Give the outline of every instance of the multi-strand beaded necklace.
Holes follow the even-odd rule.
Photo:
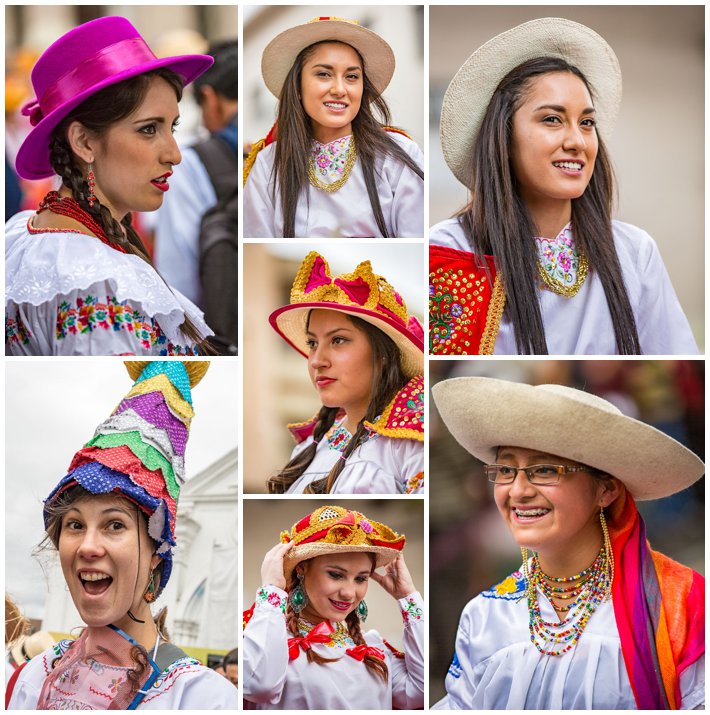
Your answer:
[[[579,639],[593,613],[599,605],[611,596],[612,572],[613,566],[607,555],[607,550],[603,545],[593,564],[586,569],[570,577],[551,577],[542,571],[536,553],[532,558],[529,567],[526,558],[523,563],[523,573],[526,583],[526,592],[529,614],[529,627],[531,641],[541,654],[556,656],[570,651]],[[548,598],[557,612],[566,614],[561,622],[547,622],[542,617],[538,599],[538,588]],[[565,602],[559,606],[553,600]]]

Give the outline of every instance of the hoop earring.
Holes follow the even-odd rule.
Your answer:
[[[603,533],[604,547],[607,558],[607,566],[609,574],[609,579],[608,594],[611,595],[615,568],[613,551],[603,507],[601,507],[599,516],[601,528]]]
[[[155,594],[156,590],[156,586],[154,580],[154,572],[151,572],[150,580],[146,591],[143,596],[144,601],[150,603],[154,601],[156,597]]]
[[[357,609],[357,613],[359,618],[361,622],[365,622],[367,618],[369,612],[365,600],[361,600],[358,605]]]
[[[94,208],[93,207],[96,201],[95,190],[95,176],[93,170],[93,164],[90,162],[87,177],[88,191],[87,200],[90,208]]]
[[[293,611],[298,614],[307,606],[309,600],[302,583],[304,578],[303,574],[297,572],[297,577],[299,581],[296,587],[293,589],[289,595],[289,602]]]

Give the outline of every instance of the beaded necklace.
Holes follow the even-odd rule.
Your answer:
[[[529,627],[531,641],[541,654],[555,656],[561,655],[571,650],[579,639],[592,615],[600,604],[611,597],[611,564],[604,545],[591,566],[572,577],[550,577],[542,571],[536,553],[532,558],[529,566],[526,557],[523,562],[523,573],[526,583],[526,592],[529,614]],[[561,622],[547,622],[542,617],[538,597],[538,588],[552,603],[552,599],[568,599],[570,604],[556,605],[552,604],[556,611],[566,614]],[[549,582],[566,584],[562,586],[554,586]]]
[[[73,197],[61,197],[57,191],[50,191],[39,204],[37,214],[47,210],[53,213],[71,218],[85,227],[105,244],[121,253],[127,253],[124,248],[110,242],[106,233],[102,226],[86,211],[81,206]],[[79,232],[71,229],[37,229],[30,227],[31,232]]]

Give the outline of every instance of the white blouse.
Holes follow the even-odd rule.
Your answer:
[[[5,245],[6,267],[6,355],[176,355],[193,354],[197,348],[179,329],[187,314],[203,338],[213,334],[205,323],[201,311],[177,291],[171,290],[151,266],[136,255],[120,253],[95,237],[80,233],[57,231],[29,232],[27,224],[34,211],[24,211],[11,218],[6,224]]]
[[[530,639],[528,607],[521,573],[517,572],[503,582],[470,601],[463,611],[457,633],[455,654],[446,679],[447,695],[432,709],[527,709],[582,710],[596,709],[613,710],[637,709],[624,662],[612,602],[607,601],[600,605],[589,620],[580,638],[571,650],[559,656],[547,656],[540,653]],[[680,673],[682,709],[692,709],[704,703],[704,656]],[[538,589],[538,601],[543,619],[550,622],[558,620],[551,603]]]
[[[635,317],[642,355],[698,354],[698,348],[686,317],[680,305],[655,242],[646,232],[630,224],[614,221],[612,225],[615,244],[631,306]],[[618,354],[612,322],[601,281],[595,272],[590,272],[576,296],[567,298],[544,288],[537,291],[544,325],[549,355],[584,354]],[[471,248],[457,219],[448,219],[430,228],[430,244],[471,253]],[[494,354],[512,355],[517,353],[513,327],[504,312],[495,345]]]
[[[295,237],[381,237],[370,203],[360,162],[358,158],[348,179],[338,190],[329,193],[308,184],[308,195],[300,198],[296,212]],[[377,191],[388,232],[391,237],[424,237],[424,183],[413,171],[400,162],[390,157],[386,157],[376,166],[375,175]],[[270,238],[283,237],[283,217],[279,190],[273,193],[272,175],[276,143],[272,143],[259,153],[249,175],[244,191],[243,220],[245,238]],[[398,133],[389,133],[390,137],[422,168],[424,161],[423,154],[415,142]]]
[[[389,437],[373,432],[348,458],[330,493],[351,494],[373,493],[378,494],[424,493],[424,446],[422,441]],[[292,484],[287,493],[302,493],[309,484],[327,476],[340,457],[351,436],[340,420],[334,425],[317,446],[315,456],[302,475]],[[291,455],[292,459],[313,443],[312,435],[296,446]]]
[[[242,651],[242,681],[244,698],[256,709],[303,710],[327,710],[333,712],[346,709],[364,710],[415,709],[424,706],[424,632],[423,601],[417,592],[399,601],[405,625],[403,639],[404,654],[395,653],[374,629],[363,633],[367,646],[379,649],[384,655],[390,675],[386,683],[361,661],[348,655],[346,651],[355,645],[341,624],[331,623],[336,630],[330,643],[313,643],[314,652],[335,662],[321,664],[309,663],[303,650],[299,648],[297,657],[290,661],[288,640],[293,636],[286,630],[285,611],[288,593],[274,586],[266,586],[258,591],[252,617],[245,627]]]
[[[236,710],[239,704],[238,689],[227,680],[191,657],[183,657],[166,668],[155,682],[137,708],[143,710]],[[46,677],[53,670],[53,664],[58,654],[63,656],[72,641],[65,640],[32,659],[23,669],[15,685],[8,709],[18,709],[35,710]]]

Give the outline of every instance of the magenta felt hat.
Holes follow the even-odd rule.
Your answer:
[[[33,128],[21,146],[16,159],[16,170],[21,177],[32,180],[45,178],[54,174],[49,159],[49,144],[52,131],[72,110],[97,91],[132,77],[160,68],[166,68],[178,73],[187,85],[213,65],[213,58],[205,55],[188,55],[158,59],[132,24],[123,17],[103,17],[76,27],[55,41],[40,57],[31,74],[31,78],[36,98],[21,108],[22,114],[29,117]]]

